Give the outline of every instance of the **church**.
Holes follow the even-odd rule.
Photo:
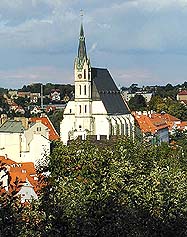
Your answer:
[[[68,141],[77,139],[78,137],[84,140],[88,137],[94,137],[98,140],[103,139],[108,139],[112,136],[118,135],[133,136],[134,132],[134,119],[126,103],[122,97],[108,70],[103,68],[97,68],[91,67],[90,60],[87,55],[83,25],[81,24],[79,40],[78,53],[74,63],[75,88],[75,92],[73,100],[68,102],[63,115],[63,119],[60,125],[60,133],[61,141],[66,145]]]

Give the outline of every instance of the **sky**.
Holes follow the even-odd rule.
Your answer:
[[[118,86],[130,86],[133,82],[140,86],[151,85],[166,85],[168,82],[174,85],[182,83],[187,80],[187,0],[71,0],[0,0],[0,87],[16,89],[26,85],[39,82],[44,84],[49,83],[68,84],[73,84],[74,79],[73,70],[74,60],[77,54],[78,42],[81,18],[79,9],[83,9],[84,14],[83,21],[88,55],[91,61],[91,66],[96,67],[107,68]]]

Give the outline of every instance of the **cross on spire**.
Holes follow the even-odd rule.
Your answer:
[[[81,22],[82,24],[83,20],[84,13],[82,9],[80,11]]]

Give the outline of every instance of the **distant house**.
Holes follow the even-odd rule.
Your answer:
[[[169,142],[169,132],[167,123],[161,118],[144,115],[135,114],[134,113],[135,120],[143,135],[144,140],[149,141],[155,144],[159,144],[162,142]]]
[[[9,90],[8,93],[9,96],[10,94],[11,99],[17,98],[18,96],[18,91],[16,90]]]
[[[30,93],[30,103],[37,103],[39,98],[41,97],[40,93]]]
[[[140,111],[134,113],[135,118],[141,130],[145,135],[146,132],[150,132],[153,136],[155,129],[155,131],[159,129],[160,131],[160,126],[157,125],[167,125],[169,133],[172,134],[176,131],[176,129],[183,131],[187,130],[187,121],[182,121],[179,119],[167,113],[156,113],[152,111],[147,112],[147,111],[142,112]],[[156,124],[156,128],[155,126]]]
[[[18,163],[8,158],[1,156],[0,159],[1,167],[2,169],[0,173],[0,177],[1,189],[4,189],[5,192],[11,192],[13,188],[21,198],[21,202],[23,203],[32,201],[32,199],[36,199],[38,198],[37,194],[38,188],[38,179],[36,171],[33,163],[32,162],[22,163]]]
[[[187,102],[187,90],[184,90],[180,91],[177,95],[177,99],[178,101],[182,101]]]
[[[17,96],[19,97],[26,98],[30,98],[30,92],[18,91]]]
[[[136,95],[142,95],[145,99],[146,103],[148,103],[151,99],[153,95],[154,94],[150,92],[140,91],[135,93],[131,93],[128,91],[122,91],[122,95],[125,101],[127,101],[127,102]]]
[[[34,106],[30,111],[31,114],[35,114],[36,115],[42,112],[41,108],[38,106]]]
[[[50,96],[52,101],[60,101],[61,100],[60,95],[60,90],[58,89],[52,89],[51,92]]]

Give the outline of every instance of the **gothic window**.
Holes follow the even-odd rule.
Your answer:
[[[79,85],[79,86],[80,96],[81,94],[81,85]]]
[[[86,79],[86,69],[84,69],[84,79]]]
[[[85,105],[85,113],[87,113],[87,105]]]
[[[81,105],[79,105],[79,111],[81,114]]]
[[[86,95],[86,85],[84,85],[84,95]]]

